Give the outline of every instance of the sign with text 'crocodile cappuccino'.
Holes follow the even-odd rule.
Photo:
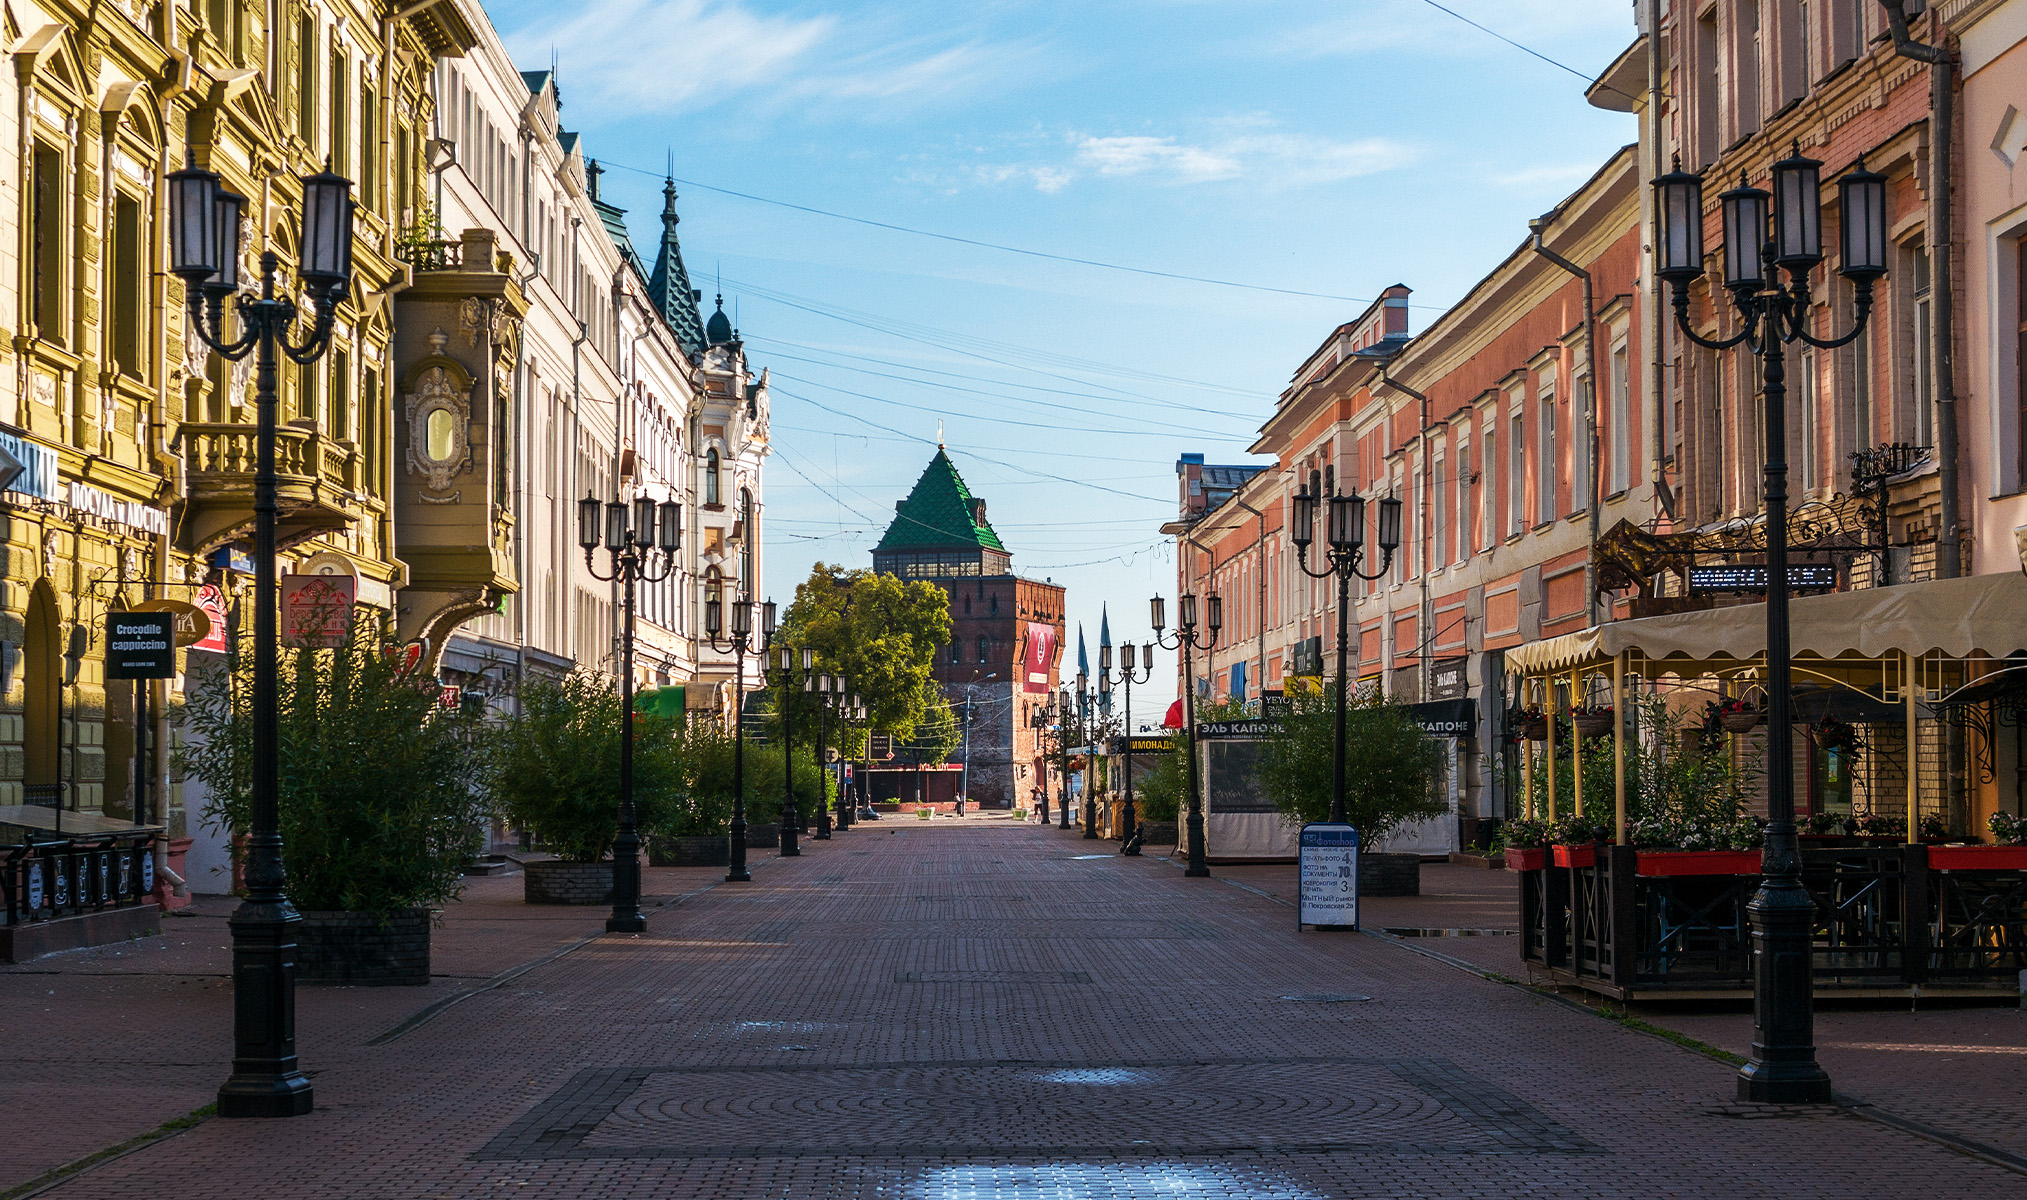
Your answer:
[[[113,612],[105,617],[105,667],[107,677],[113,679],[143,679],[168,678],[174,675],[175,655],[175,613],[162,611],[148,612]]]

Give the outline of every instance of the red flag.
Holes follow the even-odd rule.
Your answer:
[[[1181,729],[1184,723],[1183,708],[1183,700],[1179,698],[1171,704],[1164,718],[1163,724],[1164,728],[1173,729]]]

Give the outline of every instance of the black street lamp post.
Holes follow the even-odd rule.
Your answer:
[[[778,828],[778,852],[781,857],[801,856],[799,846],[800,817],[793,790],[792,737],[792,698],[798,682],[808,691],[812,677],[814,653],[810,647],[796,648],[784,645],[778,649],[778,663],[781,680],[779,710],[782,722],[784,761],[784,798]],[[795,670],[798,653],[800,660],[800,674]],[[773,650],[771,635],[768,639],[768,649]]]
[[[821,674],[806,682],[805,689],[812,691],[816,701],[816,733],[814,747],[820,785],[828,778],[829,772],[824,760],[826,720],[830,711],[835,708],[840,710],[842,731],[842,711],[846,702],[844,677]],[[832,827],[828,797],[824,794],[825,786],[820,786],[815,840],[830,840]],[[809,682],[814,682],[814,688],[810,689]]]
[[[1350,681],[1348,657],[1349,583],[1353,577],[1374,581],[1386,573],[1400,544],[1402,501],[1390,496],[1379,500],[1378,541],[1383,554],[1378,568],[1369,573],[1360,567],[1365,557],[1366,502],[1360,495],[1328,495],[1328,546],[1322,571],[1310,569],[1306,556],[1313,539],[1317,499],[1305,486],[1293,499],[1292,536],[1301,570],[1312,579],[1335,577],[1337,585],[1335,735],[1333,750],[1333,789],[1329,820],[1336,824],[1346,824],[1346,712]]]
[[[1086,767],[1084,781],[1083,837],[1087,840],[1097,839],[1097,794],[1094,784],[1096,756],[1093,752],[1095,726],[1103,723],[1094,722],[1095,695],[1090,688],[1088,677],[1081,672],[1077,677],[1077,693],[1079,724],[1079,740],[1086,750]]]
[[[217,1112],[224,1117],[302,1116],[313,1108],[313,1086],[300,1070],[295,1047],[294,984],[300,916],[288,901],[278,822],[279,776],[277,709],[277,493],[276,450],[278,353],[301,365],[316,361],[328,351],[338,304],[346,297],[351,271],[354,204],[349,180],[328,171],[304,177],[299,280],[311,297],[314,319],[305,341],[292,343],[288,336],[300,313],[293,299],[276,295],[280,259],[272,250],[261,254],[261,297],[236,299],[242,335],[227,341],[223,302],[238,293],[240,232],[245,198],[224,189],[218,175],[192,165],[170,176],[172,271],[183,281],[192,327],[211,350],[234,362],[256,352],[257,444],[254,485],[255,626],[251,800],[245,899],[228,922],[233,939],[235,1053],[232,1073],[218,1093]]]
[[[1157,595],[1150,600],[1151,620],[1157,645],[1181,649],[1185,731],[1188,754],[1187,771],[1189,798],[1186,822],[1188,853],[1187,877],[1207,877],[1210,873],[1205,858],[1204,819],[1201,800],[1191,655],[1193,649],[1209,652],[1217,642],[1222,628],[1222,603],[1219,595],[1213,592],[1204,598],[1206,636],[1198,635],[1197,596],[1186,591],[1179,595],[1179,626],[1172,635],[1165,635],[1165,599]]]
[[[755,638],[751,623],[752,600],[743,594],[733,603],[731,637],[722,639],[722,600],[713,592],[705,600],[705,631],[709,644],[717,651],[733,651],[735,658],[734,720],[735,747],[732,815],[729,828],[729,845],[727,882],[749,881],[751,877],[747,865],[746,823],[743,787],[743,745],[744,741],[743,658],[755,648]],[[776,627],[776,606],[771,600],[762,605],[761,640],[771,640]]]
[[[1121,854],[1137,857],[1141,849],[1135,838],[1137,827],[1137,815],[1132,785],[1133,725],[1131,715],[1131,689],[1136,682],[1145,683],[1150,678],[1153,665],[1153,644],[1142,646],[1139,669],[1146,673],[1136,677],[1134,646],[1128,641],[1122,645],[1118,681],[1124,685],[1124,712],[1123,717],[1125,752],[1123,758],[1123,803],[1121,829]],[[1100,668],[1099,683],[1101,691],[1108,692],[1114,680],[1111,645],[1100,646]]]
[[[1073,702],[1068,688],[1061,688],[1057,697],[1057,746],[1059,757],[1059,771],[1060,789],[1059,828],[1067,831],[1070,827],[1070,813],[1072,801],[1070,789],[1069,764],[1069,741],[1070,723],[1073,711]]]
[[[1816,1060],[1813,1039],[1812,930],[1817,909],[1803,884],[1794,815],[1791,707],[1784,346],[1792,341],[1827,350],[1854,341],[1868,326],[1874,282],[1886,274],[1886,180],[1859,163],[1839,180],[1841,256],[1837,269],[1855,287],[1852,330],[1837,338],[1812,335],[1809,276],[1822,260],[1819,162],[1800,156],[1799,147],[1771,168],[1772,195],[1741,180],[1739,186],[1721,194],[1723,281],[1743,327],[1729,339],[1704,338],[1690,326],[1688,286],[1705,275],[1701,178],[1677,168],[1656,180],[1660,276],[1671,284],[1673,309],[1684,336],[1702,347],[1721,349],[1742,344],[1760,357],[1766,459],[1763,470],[1767,567],[1766,640],[1768,807],[1760,886],[1746,908],[1752,926],[1755,1030],[1751,1057],[1738,1073],[1737,1095],[1742,1100],[1766,1103],[1822,1103],[1831,1100],[1831,1081]]]
[[[681,538],[681,505],[673,500],[658,502],[643,494],[628,502],[617,500],[602,504],[588,493],[578,504],[578,541],[584,552],[587,569],[599,581],[621,581],[623,593],[623,619],[621,645],[622,744],[620,753],[618,830],[613,843],[613,910],[605,925],[608,932],[637,933],[647,928],[640,907],[641,862],[633,776],[635,722],[633,664],[637,584],[663,582],[675,571]],[[599,540],[603,522],[610,569],[602,574],[593,563]]]

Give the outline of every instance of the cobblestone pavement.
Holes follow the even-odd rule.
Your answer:
[[[867,1200],[1431,1196],[2019,1197],[2027,1177],[1836,1107],[1781,1111],[1732,1103],[1729,1067],[1541,996],[1482,979],[1378,937],[1298,932],[1281,903],[1217,879],[1189,880],[1159,858],[1122,859],[1074,834],[1004,823],[865,824],[792,860],[762,860],[751,884],[718,886],[652,912],[647,935],[596,938],[416,1022],[423,997],[374,992],[346,1014],[306,989],[301,1051],[316,1076],[317,1112],[285,1123],[210,1121],[64,1181],[56,1197],[468,1197],[853,1197]],[[222,1020],[177,1045],[215,1087]]]

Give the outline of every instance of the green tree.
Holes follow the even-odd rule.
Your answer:
[[[1133,780],[1137,815],[1140,819],[1155,821],[1175,821],[1185,804],[1187,793],[1187,744],[1180,730],[1171,735],[1169,749],[1146,768],[1136,771]]]
[[[282,647],[278,711],[279,827],[284,842],[288,897],[301,910],[387,914],[456,897],[466,865],[482,848],[487,809],[475,766],[483,757],[488,732],[479,713],[443,707],[437,681],[403,671],[398,656],[387,651],[393,631],[361,609],[344,643],[329,649]],[[220,686],[193,689],[183,718],[189,739],[176,758],[178,768],[207,785],[216,801],[209,821],[218,830],[243,833],[251,826],[252,705],[251,632],[245,631]]]
[[[1374,689],[1362,689],[1349,696],[1346,715],[1346,817],[1367,845],[1378,844],[1407,823],[1443,815],[1448,806],[1434,788],[1442,766],[1442,749],[1417,724],[1407,709]],[[1304,823],[1328,819],[1334,786],[1335,684],[1318,693],[1292,697],[1289,710],[1262,746],[1259,771],[1261,787],[1283,813]]]
[[[616,680],[581,670],[556,681],[534,681],[521,688],[519,713],[500,729],[488,762],[487,783],[493,800],[512,822],[533,834],[540,843],[567,861],[596,862],[604,855],[617,832],[623,717]],[[649,830],[666,823],[682,786],[682,759],[674,720],[636,712],[633,775],[637,822]]]
[[[934,584],[817,562],[783,617],[775,646],[813,649],[819,670],[845,675],[850,690],[860,696],[867,707],[872,730],[910,739],[943,697],[932,676],[936,653],[949,642],[951,630],[947,595]],[[793,694],[789,700],[799,730],[805,728],[807,699]],[[863,753],[863,733],[855,731],[842,748],[853,755]]]

